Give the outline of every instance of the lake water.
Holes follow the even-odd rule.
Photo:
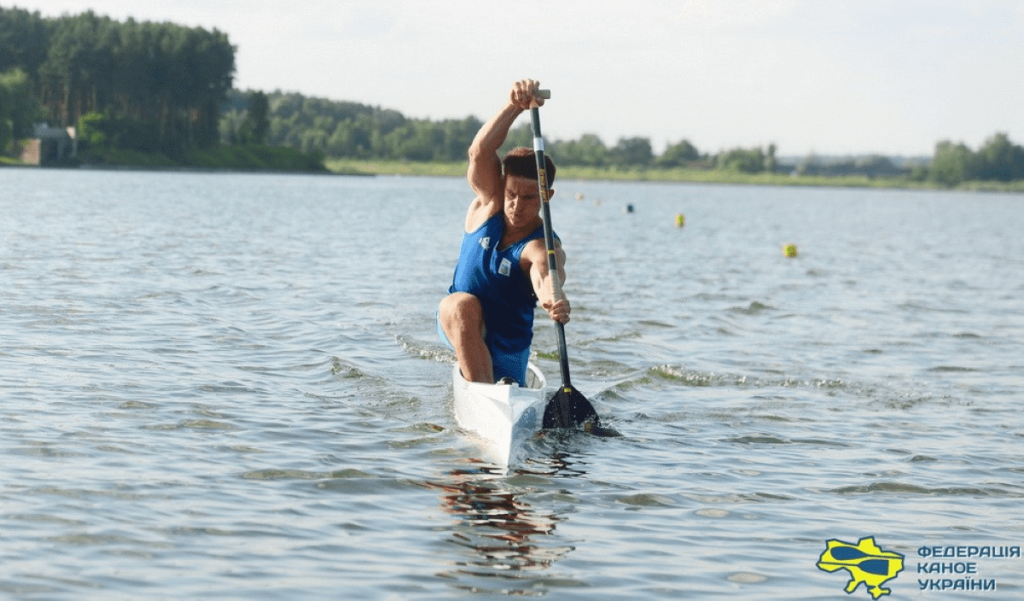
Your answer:
[[[478,461],[478,448],[451,416],[450,353],[435,336],[434,311],[450,280],[470,191],[462,178],[392,178],[0,169],[0,596],[22,599],[430,599],[520,596],[556,599],[870,599],[866,581],[849,596],[843,590],[853,571],[818,568],[827,543],[873,537],[881,551],[903,555],[903,570],[885,583],[895,599],[1016,599],[1024,595],[1024,310],[1024,195],[557,181],[552,218],[569,255],[567,291],[575,310],[566,332],[574,384],[622,438],[548,434],[528,443],[523,462],[506,473]],[[554,328],[539,319],[534,347],[551,384],[558,381]],[[796,244],[798,257],[783,256],[783,243]]]

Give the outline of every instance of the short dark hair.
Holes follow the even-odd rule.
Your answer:
[[[535,152],[532,148],[524,147],[516,147],[508,152],[502,162],[505,177],[514,176],[537,180],[538,176]],[[550,156],[545,155],[545,168],[548,187],[552,185],[555,179],[556,168]]]

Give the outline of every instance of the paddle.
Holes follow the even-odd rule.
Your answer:
[[[562,385],[546,406],[543,418],[544,429],[559,428],[575,428],[580,427],[589,432],[602,432],[599,417],[590,402],[571,385],[563,323],[555,321],[562,380]],[[547,250],[549,270],[552,274],[556,292],[560,292],[561,288],[555,251],[549,203],[544,143],[541,133],[539,118],[539,109],[535,104],[531,109],[531,113],[534,147],[537,165],[539,189],[542,203],[545,245]],[[550,97],[550,92],[542,89],[537,95],[544,98]]]

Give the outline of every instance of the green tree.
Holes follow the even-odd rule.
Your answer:
[[[766,156],[762,149],[760,147],[751,149],[736,148],[719,154],[715,157],[715,162],[716,168],[729,171],[736,171],[744,173],[758,173],[764,171],[766,160]]]
[[[696,147],[687,140],[684,139],[676,144],[668,146],[664,152],[659,156],[656,162],[658,166],[665,167],[682,167],[687,165],[692,162],[699,160],[700,155]]]
[[[556,141],[551,142],[551,154],[558,164],[598,167],[606,165],[608,161],[609,150],[597,134],[583,134],[578,140]]]
[[[6,152],[11,142],[30,135],[33,123],[41,119],[43,114],[43,110],[33,93],[31,83],[26,73],[18,67],[0,74],[0,153]]]
[[[870,177],[890,177],[906,175],[908,172],[897,167],[890,158],[881,155],[873,154],[857,159],[854,163],[854,173],[864,174]]]
[[[523,122],[511,129],[508,134],[505,142],[499,150],[499,154],[503,155],[514,147],[532,147],[533,143],[533,136],[530,122]],[[463,150],[461,154],[461,158],[465,158],[468,145]]]
[[[170,154],[179,154],[188,148],[204,148],[217,143],[220,105],[231,86],[234,69],[234,50],[223,33],[165,23],[136,22],[130,18],[125,24],[89,12],[75,16],[64,16],[51,23],[46,58],[39,66],[37,74],[40,98],[47,107],[50,121],[59,125],[75,125],[82,115],[93,112],[129,120],[128,130],[147,130],[148,145]],[[137,136],[117,136],[120,143],[139,149]]]
[[[978,179],[990,180],[1009,181],[1016,179],[1024,179],[1024,148],[1012,144],[1006,133],[998,133],[988,139],[977,153],[978,171]]]
[[[962,182],[971,180],[976,178],[978,161],[974,153],[963,143],[954,143],[948,140],[937,143],[930,171],[930,178],[934,181],[949,187],[955,186]]]
[[[426,162],[435,160],[436,155],[440,146],[442,132],[430,122],[425,120],[412,120],[392,130],[384,135],[384,153],[388,158]]]
[[[267,95],[259,90],[249,93],[247,111],[240,124],[237,131],[238,142],[242,144],[260,145],[265,144],[270,127],[269,114],[269,101]]]
[[[338,122],[329,138],[325,152],[328,156],[351,158],[367,158],[370,145],[370,133],[365,124],[355,120],[344,120]],[[281,139],[287,139],[287,135],[282,131],[275,136]],[[281,123],[281,130],[285,128],[286,121],[282,120],[275,123]]]
[[[616,145],[610,149],[609,154],[610,161],[613,165],[622,166],[633,166],[646,167],[652,164],[653,158],[653,150],[649,139],[641,137],[632,137],[630,138],[620,138]]]
[[[440,152],[437,156],[437,160],[444,161],[460,161],[465,159],[467,150],[475,137],[483,122],[472,116],[459,120],[448,120],[442,123],[443,133]]]
[[[6,72],[13,68],[20,68],[33,79],[41,64],[46,60],[51,32],[51,22],[41,17],[38,11],[33,13],[17,8],[7,9],[0,6],[0,72]]]
[[[79,141],[85,146],[97,150],[105,149],[110,147],[110,140],[109,133],[110,127],[108,118],[103,114],[96,112],[91,112],[83,115],[79,118],[78,131],[78,135]]]
[[[0,85],[0,154],[6,154],[9,146],[14,138],[13,131],[13,123],[10,114],[10,94],[3,85]]]

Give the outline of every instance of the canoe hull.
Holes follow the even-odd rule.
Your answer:
[[[457,423],[463,429],[475,434],[483,447],[483,459],[505,467],[515,460],[522,443],[533,436],[540,430],[546,401],[546,380],[538,368],[530,363],[527,372],[527,388],[516,385],[496,385],[468,382],[462,378],[457,364],[453,370],[454,410]]]

